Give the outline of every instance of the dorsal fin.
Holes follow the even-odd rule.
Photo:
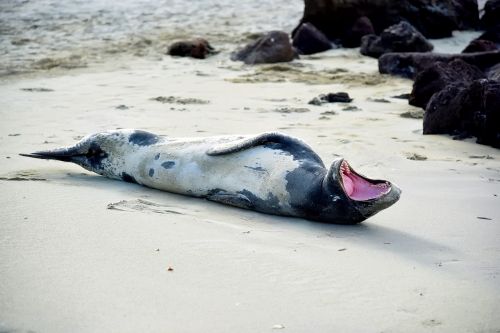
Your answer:
[[[238,152],[258,146],[269,144],[280,144],[279,149],[289,152],[293,156],[298,158],[305,157],[304,154],[307,154],[307,158],[312,159],[322,164],[321,158],[304,142],[296,138],[277,132],[268,132],[249,137],[219,144],[212,147],[206,151],[207,155],[216,156],[230,154]]]

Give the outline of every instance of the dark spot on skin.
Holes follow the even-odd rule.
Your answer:
[[[175,162],[173,161],[166,161],[161,164],[162,167],[166,169],[170,169],[174,167],[175,166]]]
[[[152,145],[158,142],[160,138],[156,135],[152,133],[140,130],[136,130],[133,134],[130,135],[129,140],[130,143],[135,144],[141,146],[145,146]]]
[[[123,180],[124,181],[130,183],[134,183],[138,184],[138,183],[134,177],[124,172],[122,172],[121,177]]]
[[[160,158],[160,153],[159,153],[155,155],[154,159],[157,160]]]
[[[149,176],[152,177],[153,177],[154,173],[154,169],[152,168],[150,168],[149,171]]]
[[[108,155],[105,151],[104,152],[98,144],[94,143],[89,147],[89,148],[85,156],[87,160],[89,165],[94,169],[96,170],[98,169],[102,169],[102,161],[109,156]]]

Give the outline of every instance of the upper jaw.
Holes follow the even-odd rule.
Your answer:
[[[69,148],[61,148],[45,151],[40,151],[28,154],[19,154],[19,155],[27,157],[42,159],[46,159],[63,161],[68,162],[76,162],[76,158],[84,156],[74,146]]]

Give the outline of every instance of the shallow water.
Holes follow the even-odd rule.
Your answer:
[[[229,0],[194,0],[189,2],[178,0],[123,0],[119,1],[79,0],[60,1],[52,0],[2,0],[0,4],[0,76],[57,68],[66,69],[85,67],[101,62],[114,61],[123,56],[146,57],[154,60],[159,59],[165,54],[167,47],[173,40],[200,36],[207,38],[217,50],[231,51],[239,44],[248,42],[252,34],[272,30],[291,31],[300,20],[303,10],[303,0],[276,0],[271,2],[262,0],[245,0],[236,2]],[[470,40],[478,36],[479,32],[456,32],[452,38],[431,41],[435,46],[434,51],[448,53],[460,52]],[[484,4],[484,0],[479,0],[480,9]]]
[[[2,0],[0,4],[0,57],[0,75],[12,74],[39,69],[82,67],[117,54],[130,54],[140,56],[157,56],[165,51],[166,47],[173,39],[196,36],[206,37],[213,43],[233,42],[242,40],[246,34],[270,30],[280,30],[291,31],[301,17],[304,3],[300,0],[277,0],[272,2],[261,0],[245,0],[236,2],[229,0],[196,0],[187,2],[179,0],[126,0],[116,1],[82,0],[61,1],[51,0]]]

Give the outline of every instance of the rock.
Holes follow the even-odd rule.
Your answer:
[[[367,100],[370,101],[380,103],[391,103],[390,101],[384,98],[376,98],[368,97]]]
[[[487,28],[486,31],[477,38],[471,41],[467,47],[461,53],[479,52],[484,51],[490,51],[500,49],[500,23],[493,25]],[[500,22],[500,17],[499,15],[498,21]]]
[[[452,4],[456,15],[455,20],[459,31],[460,30],[473,30],[478,28],[480,23],[479,18],[479,8],[477,0],[452,0]]]
[[[484,13],[482,17],[480,22],[482,27],[485,29],[487,29],[499,24],[500,18],[500,0],[488,0],[485,4],[484,9]]]
[[[467,86],[473,81],[481,78],[485,78],[485,74],[475,66],[469,64],[460,59],[456,59],[448,63],[444,62],[436,62],[420,72],[416,77],[413,86],[409,99],[409,104],[420,107],[425,109],[432,96],[443,89],[448,85],[453,84]]]
[[[480,79],[465,87],[461,84],[451,84],[447,86],[439,92],[433,95],[427,106],[424,118],[423,129],[423,134],[446,134],[459,135],[460,137],[477,136],[477,143],[492,145],[493,147],[500,148],[500,109],[497,108],[500,103],[500,82],[484,79]]]
[[[307,55],[322,52],[328,50],[332,48],[332,44],[324,34],[316,28],[310,23],[303,23],[297,30],[293,38],[292,45],[298,50],[299,54],[303,54]]]
[[[310,22],[326,35],[331,40],[340,39],[343,45],[356,46],[360,44],[353,45],[356,40],[355,33],[361,27],[369,27],[363,23],[370,22],[375,33],[380,33],[386,28],[403,20],[407,21],[428,38],[435,38],[450,37],[453,30],[464,29],[473,29],[478,27],[479,21],[478,5],[476,0],[395,0],[305,0],[305,6],[303,16],[300,23]],[[367,17],[363,22],[357,21],[362,17]],[[363,28],[359,31],[368,31]]]
[[[429,102],[424,115],[423,130],[423,134],[456,134],[463,131],[464,127],[470,127],[461,123],[468,118],[463,113],[462,104],[465,97],[466,89],[460,84],[453,84],[447,86],[433,96]]]
[[[478,39],[489,40],[495,42],[500,48],[500,23],[496,25],[487,29],[484,33],[477,38]]]
[[[409,23],[405,21],[402,21],[397,24],[389,27],[383,31],[379,37],[372,35],[364,36],[361,40],[361,46],[360,50],[361,54],[373,57],[378,58],[383,54],[391,52],[428,52],[433,49],[433,45],[428,42],[426,38]]]
[[[290,42],[288,34],[281,31],[271,31],[262,37],[244,47],[244,48],[231,54],[231,60],[236,61],[242,61],[248,64],[273,63],[292,61],[295,57],[295,53]]]
[[[415,109],[417,110],[413,110],[405,112],[400,114],[400,117],[404,118],[417,119],[423,119],[425,111],[420,109]]]
[[[445,62],[450,62],[456,59],[460,59],[470,64],[478,67],[479,69],[484,70],[500,62],[500,51],[491,51],[487,52],[483,52],[459,54],[422,53],[408,52],[410,53],[387,53],[381,56],[378,60],[379,73],[389,74],[413,79],[418,73],[438,61]]]
[[[202,38],[196,38],[196,39],[185,41],[180,41],[176,42],[169,46],[167,53],[172,56],[189,57],[200,59],[203,59],[210,55],[215,53],[215,51],[208,41]]]
[[[487,80],[478,80],[470,86],[472,101],[475,110],[474,115],[474,134],[477,138],[477,143],[489,145],[500,149],[500,110],[498,107],[500,104],[500,82]]]
[[[468,45],[462,52],[463,53],[471,53],[478,52],[493,51],[498,49],[498,48],[495,42],[489,40],[479,39],[473,39]]]
[[[402,93],[404,94],[396,95],[392,96],[392,98],[399,99],[404,99],[408,100],[410,96],[410,94],[408,93]]]
[[[362,110],[358,107],[353,105],[348,105],[350,106],[346,106],[341,109],[344,111],[360,111]]]
[[[362,16],[355,21],[352,27],[348,30],[343,39],[342,42],[345,47],[356,47],[360,45],[362,37],[368,35],[375,34],[375,30],[369,18],[365,16]]]
[[[321,105],[327,103],[333,103],[337,102],[344,103],[348,103],[352,101],[353,100],[348,94],[348,93],[343,92],[340,92],[336,93],[331,93],[319,95],[320,96],[313,98],[310,102],[309,100],[308,104],[315,105]]]
[[[314,98],[308,102],[308,104],[313,105],[314,105],[318,106],[323,104],[326,102],[323,102],[320,98],[316,97]]]
[[[500,63],[498,63],[498,64],[486,70],[486,75],[488,79],[493,80],[500,81]]]

